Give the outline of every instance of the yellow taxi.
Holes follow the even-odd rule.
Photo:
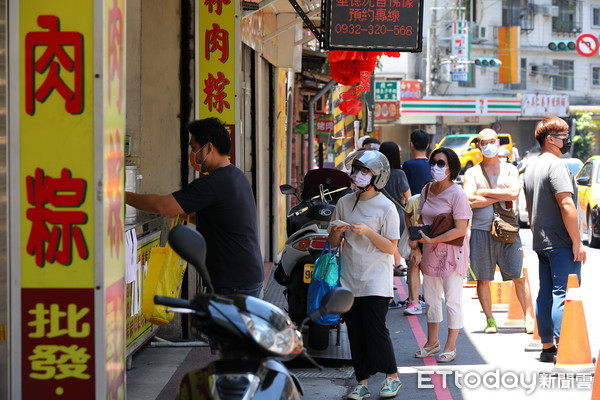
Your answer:
[[[600,155],[590,156],[575,177],[578,189],[578,206],[579,220],[581,221],[582,237],[587,237],[589,247],[600,248],[600,218],[599,214],[600,192]]]
[[[477,148],[478,136],[477,134],[457,134],[445,136],[435,147],[435,149],[442,147],[450,148],[456,152],[460,160],[462,169],[467,169],[481,162],[483,157],[480,150]],[[509,162],[513,162],[512,151],[513,143],[511,135],[507,133],[497,133],[500,140],[500,145],[507,148],[509,151]]]

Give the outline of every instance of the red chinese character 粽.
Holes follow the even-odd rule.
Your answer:
[[[108,13],[108,78],[109,82],[108,87],[108,102],[111,103],[111,86],[110,84],[116,76],[118,80],[118,90],[116,103],[119,113],[121,112],[122,98],[122,69],[123,47],[123,17],[121,8],[118,5],[118,0],[113,0],[113,6]]]
[[[36,265],[42,268],[46,261],[52,263],[56,261],[63,265],[70,265],[72,260],[72,242],[74,242],[80,259],[86,259],[89,254],[81,228],[77,226],[87,222],[87,214],[82,211],[65,211],[46,208],[47,203],[56,208],[77,208],[83,203],[86,190],[86,180],[79,178],[71,178],[71,170],[64,168],[61,172],[61,178],[45,177],[43,169],[37,168],[35,172],[35,177],[30,176],[26,177],[27,200],[33,207],[26,210],[26,218],[33,222],[26,248],[29,255],[35,255]]]
[[[227,86],[230,82],[222,72],[218,72],[216,77],[209,73],[208,78],[204,80],[204,87],[203,91],[206,95],[206,99],[204,100],[204,104],[207,104],[209,111],[215,110],[221,114],[224,108],[230,109],[230,104],[225,99],[228,93],[224,92],[226,84]]]
[[[212,24],[213,30],[206,30],[205,35],[205,59],[208,60],[210,59],[210,53],[217,51],[221,51],[221,55],[218,60],[223,63],[228,60],[229,55],[228,40],[228,31],[224,29],[221,29],[219,25],[215,23]]]
[[[38,26],[49,31],[28,32],[25,37],[25,106],[27,114],[33,115],[35,111],[35,101],[44,102],[51,94],[54,89],[65,99],[65,111],[71,114],[81,113],[83,109],[83,35],[78,32],[61,32],[59,18],[52,15],[40,15],[37,20]],[[74,90],[71,90],[61,77],[61,68],[73,73]],[[37,89],[35,82],[35,73],[40,74],[46,73],[43,83]],[[40,46],[45,46],[43,53],[36,59],[36,49]],[[72,46],[73,59],[68,53],[66,47]]]
[[[205,6],[208,6],[209,12],[209,13],[213,13],[213,5],[215,8],[214,12],[219,15],[221,15],[222,11],[223,5],[229,5],[231,2],[231,0],[205,0],[204,3]]]
[[[123,186],[121,182],[121,178],[123,173],[123,153],[121,146],[120,132],[117,128],[114,135],[109,135],[110,147],[107,157],[107,169],[106,196],[108,203],[108,216],[107,233],[109,237],[111,255],[118,256],[124,233],[122,214],[122,202]]]

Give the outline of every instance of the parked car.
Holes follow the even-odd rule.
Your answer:
[[[582,233],[582,237],[587,237],[589,247],[600,248],[600,218],[599,214],[600,194],[600,155],[596,155],[589,158],[575,177],[578,189],[578,211]]]
[[[520,173],[519,177],[521,188],[517,202],[516,211],[518,220],[520,226],[524,228],[528,226],[529,222],[528,217],[528,212],[526,206],[525,194],[523,188],[523,179],[526,168],[529,163],[536,159],[532,157],[520,163],[518,168]],[[584,164],[580,159],[576,158],[563,158],[561,157],[570,169],[575,177],[581,169]]]
[[[450,148],[456,152],[460,160],[462,169],[467,169],[481,162],[482,160],[481,150],[477,149],[478,136],[475,132],[470,134],[461,134],[445,136],[435,147],[435,149],[442,147]],[[509,151],[509,161],[512,162],[512,149],[513,143],[511,135],[507,133],[499,133],[500,145],[507,148]]]

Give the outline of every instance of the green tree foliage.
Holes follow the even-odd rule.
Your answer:
[[[573,138],[573,157],[578,158],[585,162],[590,155],[593,146],[594,136],[590,130],[598,128],[595,122],[592,118],[592,114],[589,112],[584,112],[582,113],[577,113],[576,128],[576,134]]]

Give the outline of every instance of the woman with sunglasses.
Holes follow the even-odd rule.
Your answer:
[[[456,356],[456,342],[459,331],[463,327],[462,310],[462,287],[469,260],[469,244],[467,236],[467,229],[472,213],[468,200],[461,187],[454,183],[460,171],[460,160],[453,150],[441,147],[433,151],[429,159],[431,174],[434,180],[423,188],[418,212],[421,216],[421,222],[429,226],[439,214],[451,213],[454,221],[454,228],[432,238],[420,232],[422,238],[417,241],[423,244],[423,251],[421,267],[423,274],[423,291],[427,304],[428,338],[424,346],[416,352],[415,357],[423,358],[439,352],[441,348],[438,333],[440,323],[443,319],[442,308],[442,294],[445,298],[448,320],[448,336],[442,353],[436,358],[440,363],[453,361]],[[444,243],[464,236],[461,246]]]

